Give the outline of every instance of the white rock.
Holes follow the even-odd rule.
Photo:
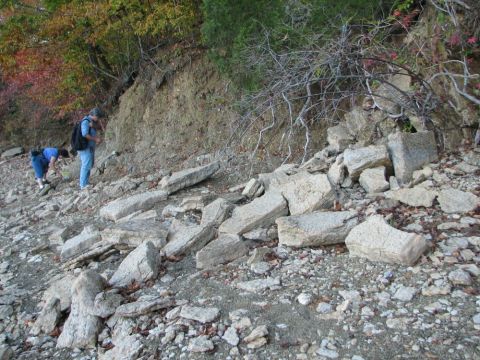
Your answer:
[[[404,302],[408,302],[412,300],[417,292],[416,288],[410,287],[400,286],[397,290],[393,296],[393,298]]]
[[[472,285],[473,281],[469,273],[461,269],[460,269],[453,271],[448,274],[448,279],[455,285],[461,285],[468,286]]]
[[[175,256],[197,251],[204,247],[207,244],[216,236],[216,231],[212,223],[201,225],[190,225],[184,224],[176,220],[171,225],[167,239],[168,241],[163,250],[167,256]]]
[[[389,182],[386,181],[385,176],[385,166],[379,167],[366,169],[360,174],[359,181],[360,185],[364,188],[367,193],[377,193],[382,192],[388,190],[390,186]]]
[[[106,219],[116,221],[123,217],[138,211],[143,211],[151,209],[155,204],[161,201],[166,200],[168,196],[167,192],[160,190],[156,191],[137,194],[126,198],[114,200],[100,209],[100,216]]]
[[[439,192],[438,199],[441,208],[444,212],[449,213],[463,213],[471,211],[480,205],[480,198],[473,194],[454,189],[447,189]]]
[[[388,225],[385,221],[382,216],[376,215],[369,217],[366,221],[351,230],[345,241],[351,255],[355,256],[364,257],[373,261],[381,261],[391,263],[398,263],[408,265],[412,265],[423,253],[427,249],[427,244],[423,236],[410,233],[403,232]]]
[[[203,225],[207,224],[212,223],[216,226],[218,226],[230,216],[230,213],[235,206],[223,198],[219,198],[214,201],[203,208],[202,212],[202,216],[201,223]]]
[[[209,243],[196,254],[196,266],[198,269],[202,269],[211,267],[229,262],[248,254],[248,248],[243,240],[238,235],[222,234],[215,240]]]
[[[417,207],[421,206],[426,207],[431,207],[433,204],[433,202],[437,195],[437,192],[424,189],[419,187],[413,188],[405,188],[393,191],[389,191],[385,193],[385,198],[393,199],[401,202],[407,205]]]
[[[295,216],[283,217],[277,219],[279,244],[294,247],[298,247],[317,246],[343,243],[346,237],[352,228],[357,225],[358,222],[355,211],[345,211],[341,212],[315,212],[307,214]]]
[[[240,235],[256,228],[268,227],[274,223],[277,218],[288,214],[287,202],[282,195],[277,192],[269,191],[259,198],[257,198],[248,204],[235,208],[230,219],[228,219],[220,225],[219,232]]]
[[[159,252],[151,242],[148,241],[140,245],[127,256],[122,262],[117,270],[113,275],[109,281],[110,285],[118,287],[126,286],[130,284],[134,281],[141,283],[143,283],[157,276],[159,267],[161,262]]]
[[[349,176],[354,180],[358,179],[362,171],[368,168],[374,168],[384,166],[388,168],[391,167],[391,162],[385,145],[381,145],[379,146],[370,146],[352,150],[353,149],[346,149],[344,153],[344,163],[348,170]]]
[[[268,277],[264,279],[259,279],[237,283],[237,288],[247,291],[257,293],[267,289],[275,288],[279,286],[280,286],[280,278],[276,278]]]
[[[313,298],[312,294],[306,293],[302,293],[297,297],[297,301],[302,305],[307,306],[312,303],[313,299]]]
[[[87,226],[83,230],[80,234],[66,241],[62,247],[60,256],[63,261],[70,259],[79,255],[87,251],[102,239],[101,238],[99,231],[93,227]]]
[[[206,323],[214,321],[218,317],[220,313],[219,309],[214,307],[206,308],[201,307],[183,306],[179,315],[180,317],[188,319],[197,321],[202,323]]]
[[[233,326],[230,326],[225,332],[222,337],[227,343],[233,346],[237,346],[240,340],[236,330]]]
[[[170,176],[163,177],[159,185],[163,188],[169,195],[182,189],[196,184],[212,176],[220,167],[220,163],[217,161],[207,165],[194,168],[187,169],[174,173]]]
[[[210,351],[214,349],[214,345],[212,341],[209,339],[207,335],[203,335],[196,338],[191,339],[188,345],[188,351],[191,352],[197,353],[198,352],[205,352]]]

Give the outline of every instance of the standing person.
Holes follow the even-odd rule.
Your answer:
[[[99,108],[95,108],[90,111],[89,115],[81,120],[81,130],[82,136],[88,140],[88,144],[86,150],[79,150],[78,152],[80,156],[81,163],[80,176],[80,188],[85,189],[89,184],[90,172],[94,164],[95,146],[101,142],[100,136],[97,136],[97,126],[99,118],[104,116]]]
[[[50,184],[46,178],[47,172],[50,170],[56,173],[59,173],[55,162],[60,158],[68,158],[69,154],[67,150],[62,148],[45,148],[39,151],[31,151],[31,160],[32,166],[35,172],[35,177],[40,189],[44,189],[45,185]]]

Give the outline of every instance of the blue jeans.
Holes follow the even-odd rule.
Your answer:
[[[90,172],[94,164],[94,149],[89,147],[85,150],[78,151],[78,152],[80,156],[81,163],[80,176],[80,188],[82,189],[89,184],[89,182]]]
[[[31,159],[32,166],[34,170],[36,179],[42,179],[46,173],[47,172],[49,163],[47,159],[42,155],[35,155],[37,156],[32,156]]]

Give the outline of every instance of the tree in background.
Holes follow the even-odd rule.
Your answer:
[[[148,60],[158,47],[188,39],[194,33],[199,17],[198,3],[194,0],[159,1],[137,0],[102,0],[96,1],[68,0],[1,0],[0,5],[0,75],[4,84],[1,90],[0,114],[15,111],[14,102],[22,97],[36,104],[38,109],[48,107],[51,118],[68,118],[96,103],[104,102],[111,93],[125,86],[138,70],[142,61]]]

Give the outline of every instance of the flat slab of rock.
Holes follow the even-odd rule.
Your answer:
[[[200,182],[205,180],[210,177],[219,170],[220,166],[220,162],[214,162],[207,165],[194,168],[188,169],[173,173],[171,176],[167,176],[162,179],[160,183],[161,188],[169,194],[171,194],[185,188],[196,184]]]
[[[42,301],[44,305],[48,302],[53,298],[58,298],[60,301],[60,308],[62,312],[68,310],[71,305],[71,301],[72,297],[71,292],[72,285],[75,280],[75,277],[71,275],[66,275],[66,276],[54,281],[44,293],[42,297]]]
[[[207,335],[201,335],[201,336],[191,339],[188,345],[187,350],[194,353],[206,352],[210,351],[214,349],[214,345]]]
[[[159,251],[150,241],[147,241],[140,245],[134,250],[127,255],[109,281],[110,285],[118,287],[127,286],[133,282],[143,283],[157,276],[159,267],[161,262]]]
[[[218,226],[229,217],[231,212],[234,207],[232,203],[222,198],[219,198],[214,201],[203,208],[202,213],[201,225],[212,224],[215,226]]]
[[[121,305],[117,308],[114,316],[123,317],[136,317],[142,315],[148,314],[148,313],[162,309],[173,307],[175,305],[175,301],[172,298],[155,297],[147,299],[139,299],[138,301]]]
[[[219,309],[214,307],[207,307],[209,308],[186,306],[186,305],[182,307],[179,316],[186,319],[193,320],[197,321],[201,323],[207,323],[212,322],[217,319],[220,313]]]
[[[391,168],[391,161],[386,146],[382,145],[376,146],[370,146],[357,149],[346,149],[344,153],[344,164],[347,168],[349,175],[353,180],[357,180],[364,169],[380,167],[383,166],[387,168]]]
[[[267,278],[241,282],[237,283],[236,287],[242,290],[255,293],[261,292],[267,289],[277,288],[281,285],[280,278],[275,278],[269,277]]]
[[[226,263],[232,261],[245,255],[248,253],[248,248],[243,240],[238,235],[228,234],[222,234],[216,239],[208,244],[196,254],[196,267],[199,269],[203,269]]]
[[[140,340],[134,335],[130,335],[122,337],[119,341],[115,341],[114,346],[111,350],[106,351],[103,355],[100,355],[99,360],[137,360],[144,347]]]
[[[288,182],[274,187],[274,189],[279,191],[287,201],[291,216],[292,215],[298,215],[317,210],[330,208],[333,204],[334,198],[334,190],[326,174],[317,174],[313,175],[307,172],[302,172],[291,176]]]
[[[106,219],[116,221],[128,215],[138,211],[143,211],[151,209],[155,204],[168,198],[168,192],[161,190],[156,191],[145,192],[125,198],[114,200],[100,209],[100,216]]]
[[[41,333],[48,334],[53,331],[61,318],[61,314],[60,299],[56,298],[51,298],[45,305],[39,315],[31,329],[31,334],[36,336]]]
[[[439,192],[438,196],[438,200],[441,208],[443,212],[450,213],[463,213],[468,212],[474,210],[478,206],[480,206],[480,198],[473,194],[468,192],[464,192],[460,190],[454,189],[447,189]]]
[[[3,159],[14,157],[20,155],[24,153],[24,151],[23,147],[15,147],[5,151],[1,154],[1,158],[5,158]]]
[[[175,256],[197,251],[201,249],[213,239],[216,237],[216,231],[214,225],[211,223],[204,225],[185,225],[178,221],[174,221],[171,226],[167,240],[168,241],[163,250],[167,256]]]
[[[367,193],[377,193],[385,191],[389,189],[390,185],[386,180],[385,175],[386,168],[383,165],[382,167],[372,168],[364,170],[359,177],[359,181],[360,185],[364,188]]]
[[[358,225],[351,230],[345,241],[351,255],[366,258],[373,261],[381,261],[389,263],[397,263],[406,265],[410,265],[414,264],[427,248],[427,244],[423,236],[398,230],[388,225],[381,215],[375,215],[370,217],[364,222]]]
[[[346,125],[341,123],[335,126],[331,127],[327,129],[327,141],[330,146],[338,152],[345,150],[348,146],[350,144],[354,141],[354,137],[350,134]]]
[[[298,248],[302,247],[328,245],[332,244],[343,243],[346,237],[352,228],[357,225],[358,222],[355,211],[345,211],[341,212],[317,212],[296,216],[282,217],[277,219],[279,244]]]
[[[78,256],[87,251],[97,243],[101,240],[100,232],[92,227],[85,227],[83,231],[78,235],[66,241],[62,247],[60,256],[63,262]]]
[[[135,248],[146,241],[150,241],[157,249],[161,249],[166,244],[166,240],[168,233],[168,228],[161,223],[151,220],[133,220],[126,222],[117,224],[103,230],[101,234],[103,240],[112,244],[131,248]]]
[[[63,330],[58,339],[57,344],[57,348],[93,348],[96,346],[97,338],[101,328],[102,322],[100,318],[92,314],[91,308],[93,308],[96,295],[102,291],[105,285],[104,279],[92,270],[86,270],[80,274],[73,284],[72,289],[72,302],[70,314],[64,325]]]
[[[416,187],[414,188],[404,188],[397,190],[393,191],[389,191],[385,193],[385,197],[391,199],[397,200],[407,205],[411,206],[420,207],[420,206],[427,207],[431,207],[435,198],[437,197],[437,192],[425,189],[425,188]]]
[[[269,191],[262,196],[245,205],[235,208],[230,219],[228,219],[220,225],[219,232],[240,235],[256,228],[268,227],[274,223],[277,218],[288,214],[287,200],[279,193],[274,191]]]
[[[389,135],[388,140],[388,150],[392,160],[396,178],[401,183],[408,183],[412,178],[413,171],[420,169],[425,165],[438,160],[438,156],[434,134],[431,130],[425,132],[409,133],[399,132]]]

